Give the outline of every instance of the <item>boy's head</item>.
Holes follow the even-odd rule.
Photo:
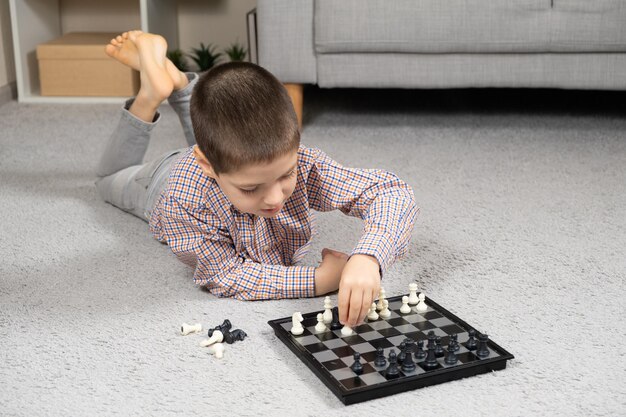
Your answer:
[[[300,141],[298,124],[291,100],[281,83],[262,67],[249,63],[237,62],[216,66],[203,75],[195,86],[190,105],[192,123],[197,144],[194,148],[195,158],[205,174],[214,179],[234,206],[240,211],[267,217],[276,215],[295,188],[297,169],[297,152]]]

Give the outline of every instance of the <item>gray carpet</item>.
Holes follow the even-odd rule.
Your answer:
[[[412,280],[433,299],[486,333],[516,356],[506,370],[456,381],[346,407],[274,336],[267,320],[322,309],[321,298],[254,302],[218,299],[193,285],[191,270],[176,260],[167,247],[152,239],[145,223],[100,201],[93,187],[95,162],[118,114],[116,105],[30,105],[10,103],[0,107],[0,412],[4,416],[215,415],[420,416],[613,416],[626,414],[625,254],[626,240],[626,108],[612,106],[609,101],[626,98],[623,94],[543,91],[325,91],[307,89],[303,143],[321,148],[345,165],[390,169],[413,186],[421,210],[408,257],[396,263],[383,282],[388,294],[402,294]],[[220,361],[198,346],[201,335],[178,336],[182,321],[214,326],[227,317],[250,335],[246,341],[229,347]],[[332,213],[319,216],[320,229],[307,263],[316,264],[323,246],[349,251],[359,237],[360,221]],[[148,158],[184,144],[175,115],[165,107],[163,124],[155,131]]]

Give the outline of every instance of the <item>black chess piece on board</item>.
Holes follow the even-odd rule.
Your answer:
[[[477,351],[476,350],[476,355],[480,358],[485,358],[489,356],[490,352],[487,346],[488,340],[488,335],[486,334],[480,334],[479,337],[479,343]]]
[[[415,353],[415,359],[416,361],[420,361],[424,359],[426,357],[426,353],[423,348],[424,341],[423,340],[419,340],[417,343],[417,349]]]
[[[475,338],[476,331],[474,329],[470,329],[468,333],[469,337],[469,338],[465,345],[468,350],[472,351],[476,349],[477,347],[477,342]]]
[[[387,378],[396,378],[400,376],[399,370],[397,364],[397,357],[395,351],[392,349],[389,354],[389,365],[387,369],[385,374]]]
[[[344,326],[340,323],[339,318],[338,307],[336,306],[332,308],[332,320],[330,325],[330,329],[333,330],[339,330]]]
[[[436,337],[435,344],[435,353],[436,357],[443,357],[445,353],[443,348],[441,339],[440,337]]]
[[[407,344],[405,348],[406,350],[406,354],[401,367],[402,371],[406,373],[414,371],[416,369],[416,365],[414,361],[413,362],[412,345],[412,341]]]
[[[457,363],[458,359],[453,348],[449,348],[445,358],[444,360],[447,365],[453,365]]]
[[[354,362],[351,366],[352,371],[356,374],[358,375],[362,374],[363,370],[363,366],[360,362],[360,354],[359,352],[355,352],[353,356],[354,358]]]
[[[437,368],[439,364],[438,363],[437,358],[435,352],[435,347],[433,346],[428,348],[427,355],[422,365],[424,368],[428,370]]]
[[[384,367],[387,365],[387,361],[384,355],[384,351],[382,347],[377,348],[377,353],[374,364],[378,367]]]

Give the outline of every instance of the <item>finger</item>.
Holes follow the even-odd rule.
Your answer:
[[[358,324],[359,324],[363,323],[368,311],[371,306],[372,300],[371,293],[364,293],[363,296],[361,309],[359,317]]]
[[[358,320],[361,309],[363,295],[362,291],[352,291],[350,298],[349,315],[348,320],[348,324],[350,327],[354,327]]]
[[[345,289],[340,285],[338,296],[338,303],[339,319],[340,323],[345,324],[348,319],[348,310],[350,302],[350,298],[351,294],[350,289]]]

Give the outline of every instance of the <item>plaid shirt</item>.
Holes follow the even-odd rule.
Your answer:
[[[274,218],[264,218],[238,211],[227,199],[215,181],[204,174],[198,165],[190,148],[172,168],[167,186],[153,210],[150,220],[150,229],[155,238],[169,245],[174,254],[183,262],[195,268],[194,283],[206,285],[214,295],[247,300],[310,297],[314,296],[315,266],[292,266],[305,255],[311,237],[312,217],[310,210],[327,211],[338,209],[344,213],[364,220],[364,233],[351,254],[365,254],[373,256],[379,261],[382,275],[395,259],[406,253],[411,233],[418,212],[411,187],[392,174],[382,170],[345,168],[317,149],[300,146],[298,153],[298,175],[295,190],[280,212]]]

